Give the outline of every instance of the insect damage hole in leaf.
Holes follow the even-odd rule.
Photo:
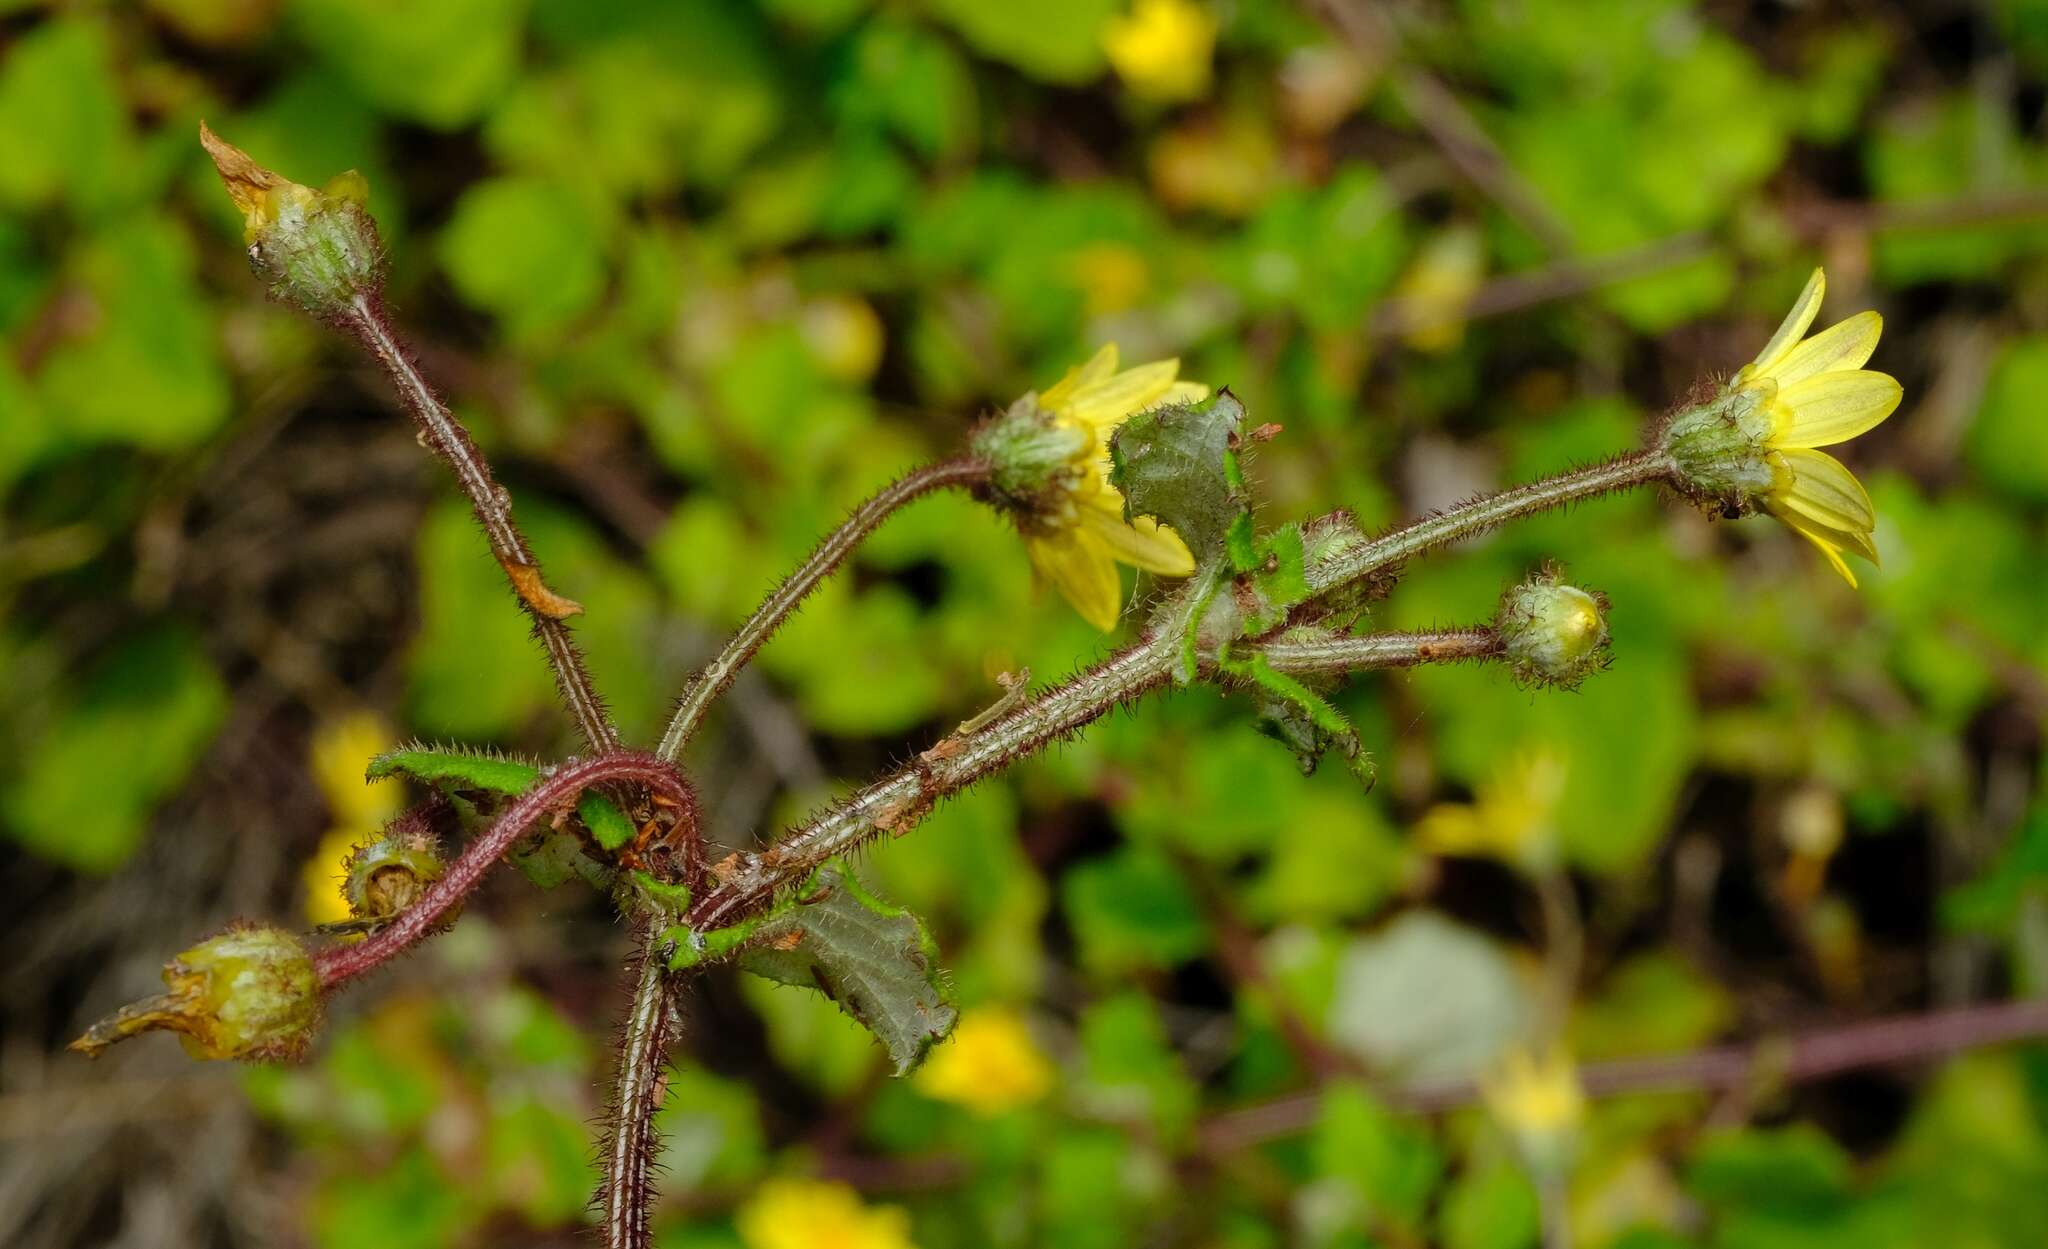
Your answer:
[[[920,1063],[933,1044],[949,1035],[958,1017],[950,986],[937,965],[935,944],[918,916],[866,893],[843,862],[835,859],[816,870],[791,902],[754,928],[739,966],[772,981],[819,990],[872,1033],[887,1051],[895,1075],[905,1075]]]

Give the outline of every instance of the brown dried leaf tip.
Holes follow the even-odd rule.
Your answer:
[[[558,620],[582,613],[585,609],[579,602],[559,595],[546,585],[537,566],[501,558],[500,563],[521,600],[536,613],[548,618]]]

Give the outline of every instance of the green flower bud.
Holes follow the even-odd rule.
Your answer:
[[[1675,466],[1680,488],[1696,501],[1713,507],[1732,517],[1752,514],[1759,499],[1771,491],[1777,478],[1767,445],[1773,429],[1768,404],[1775,385],[1722,388],[1712,399],[1677,413],[1666,422],[1658,442]]]
[[[1607,607],[1605,597],[1562,583],[1555,571],[1547,569],[1510,589],[1503,598],[1495,624],[1509,663],[1523,680],[1548,685],[1575,686],[1589,673],[1606,665],[1608,633],[1605,618]]]
[[[196,1058],[270,1060],[293,1058],[302,1052],[320,1018],[320,979],[308,953],[294,935],[269,926],[238,925],[178,955],[162,971],[169,992],[127,1006],[95,1024],[69,1047],[94,1057],[109,1045],[141,1032],[162,1029],[179,1032],[186,1051]]]
[[[273,296],[327,320],[348,315],[359,300],[376,297],[381,290],[383,253],[375,225],[365,209],[367,183],[354,171],[342,172],[318,190],[293,182],[259,165],[244,152],[216,136],[202,122],[199,136],[236,206],[243,212],[252,268],[269,283]]]
[[[440,878],[445,868],[433,836],[420,831],[387,831],[383,836],[356,849],[348,859],[342,892],[356,920],[387,921],[414,904],[429,885]]]
[[[1074,422],[1062,420],[1040,405],[1035,392],[1019,398],[1002,413],[983,424],[971,437],[971,451],[992,466],[989,487],[995,503],[1010,510],[1030,513],[1042,507],[1049,492],[1084,470],[1093,443],[1088,429]]]

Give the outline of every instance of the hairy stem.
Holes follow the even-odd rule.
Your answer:
[[[600,1199],[606,1249],[647,1249],[651,1242],[648,1212],[652,1195],[650,1172],[658,1141],[653,1120],[660,1106],[661,1071],[675,1020],[669,982],[660,948],[658,922],[650,919],[640,930],[632,971],[634,991],[625,1021],[602,1166],[603,1178]]]
[[[592,749],[611,751],[620,745],[618,734],[562,618],[580,611],[580,607],[548,590],[536,558],[512,517],[510,495],[496,483],[489,465],[458,419],[438,397],[388,322],[385,312],[373,296],[362,294],[338,321],[382,368],[417,427],[421,443],[448,464],[520,602],[533,621],[533,632],[547,654],[560,696]]]
[[[1276,671],[1291,673],[1336,672],[1356,670],[1410,667],[1422,664],[1491,658],[1500,654],[1500,639],[1491,627],[1407,633],[1390,633],[1295,642],[1278,641],[1262,644],[1256,648]]]
[[[1657,450],[1634,452],[1600,464],[1489,495],[1421,519],[1320,560],[1307,571],[1311,592],[1321,593],[1401,563],[1437,547],[1487,531],[1503,523],[1593,497],[1671,479],[1674,469],[1667,456]]]
[[[1128,701],[1168,683],[1179,659],[1179,637],[1161,634],[1145,640],[1036,697],[971,734],[954,734],[918,756],[912,766],[872,785],[793,831],[765,851],[742,856],[718,886],[693,906],[686,923],[702,931],[736,922],[828,859],[849,852],[882,832],[902,836],[938,801],[1004,769]],[[1244,647],[1290,672],[1341,672],[1490,656],[1498,649],[1491,630],[1475,629],[1348,638],[1316,643],[1266,643]]]
[[[644,752],[618,751],[584,761],[566,764],[545,773],[484,832],[468,844],[444,875],[425,890],[418,900],[375,934],[358,943],[330,947],[317,953],[314,959],[323,990],[329,990],[384,963],[436,929],[453,907],[468,894],[504,853],[541,820],[566,813],[584,789],[616,781],[638,785],[688,812],[694,810],[693,796],[673,767]]]
[[[679,701],[655,753],[664,760],[677,761],[708,710],[750,660],[810,594],[832,574],[854,549],[893,513],[922,496],[942,488],[974,486],[988,480],[990,465],[977,458],[956,458],[921,467],[894,482],[856,507],[840,526],[824,538],[801,565],[771,593],[710,662],[695,675]]]

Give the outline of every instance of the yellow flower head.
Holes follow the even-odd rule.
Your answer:
[[[1481,1091],[1487,1108],[1512,1137],[1533,1165],[1557,1165],[1568,1155],[1585,1115],[1585,1099],[1575,1064],[1567,1053],[1555,1048],[1540,1057],[1523,1048],[1512,1049],[1495,1072],[1481,1081]]]
[[[896,1206],[868,1207],[848,1185],[803,1179],[772,1179],[763,1183],[735,1215],[735,1227],[748,1249],[912,1249],[907,1212]]]
[[[1140,96],[1166,103],[1200,99],[1209,88],[1217,21],[1210,12],[1189,0],[1136,0],[1129,17],[1113,18],[1103,27],[1102,45],[1117,74]]]
[[[1897,408],[1903,389],[1892,376],[1862,368],[1879,340],[1883,321],[1876,311],[1863,311],[1810,338],[1801,339],[1816,317],[1825,289],[1824,273],[1816,268],[1791,312],[1754,361],[1738,372],[1732,387],[1757,399],[1768,418],[1762,441],[1773,480],[1761,497],[1762,506],[1811,541],[1853,587],[1857,580],[1840,553],[1851,550],[1876,563],[1878,554],[1871,540],[1876,515],[1864,487],[1839,461],[1815,449],[1843,442],[1876,426]]]
[[[1545,865],[1556,853],[1556,818],[1567,774],[1565,761],[1553,752],[1537,750],[1516,755],[1479,785],[1473,802],[1439,804],[1426,813],[1415,831],[1419,846],[1433,854],[1466,857],[1492,857],[1511,864],[1532,867]]]
[[[959,1105],[982,1115],[993,1115],[1037,1101],[1050,1089],[1054,1074],[1051,1064],[1036,1044],[1021,1013],[1013,1008],[996,1006],[965,1011],[948,1040],[933,1050],[915,1076],[916,1087],[928,1097]]]
[[[977,447],[997,463],[995,495],[1019,524],[1033,568],[1065,597],[1086,620],[1104,630],[1115,628],[1123,600],[1118,561],[1165,576],[1186,576],[1194,570],[1193,556],[1177,534],[1147,517],[1124,520],[1122,495],[1109,483],[1108,439],[1125,418],[1162,403],[1195,401],[1207,397],[1207,387],[1177,380],[1178,360],[1154,362],[1119,371],[1117,346],[1110,344],[1041,394],[1025,396],[977,436]]]

